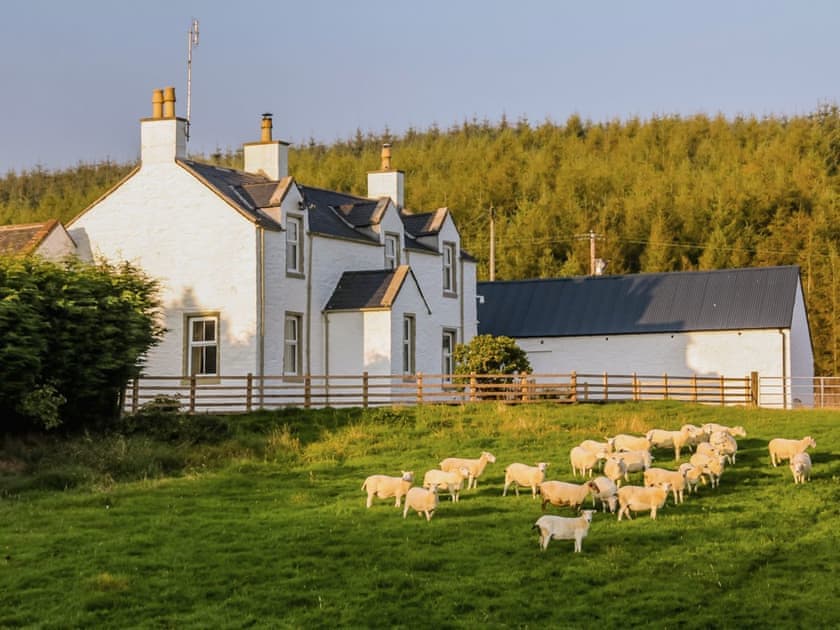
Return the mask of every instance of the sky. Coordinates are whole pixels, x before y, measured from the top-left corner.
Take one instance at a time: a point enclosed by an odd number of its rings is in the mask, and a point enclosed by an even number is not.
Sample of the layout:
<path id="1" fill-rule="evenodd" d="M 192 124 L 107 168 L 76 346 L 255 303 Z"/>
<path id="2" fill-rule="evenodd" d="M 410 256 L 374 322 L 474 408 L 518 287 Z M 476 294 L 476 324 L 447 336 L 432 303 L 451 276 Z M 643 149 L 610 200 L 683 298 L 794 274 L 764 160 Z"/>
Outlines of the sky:
<path id="1" fill-rule="evenodd" d="M 274 113 L 274 138 L 302 144 L 312 139 L 327 144 L 366 132 L 402 134 L 410 127 L 422 131 L 435 124 L 444 129 L 470 119 L 564 123 L 571 114 L 596 122 L 669 115 L 782 116 L 806 115 L 821 105 L 839 101 L 840 3 L 833 0 L 576 0 L 419 0 L 236 0 L 141 0 L 4 0 L 0 20 L 0 175 L 41 167 L 50 170 L 103 161 L 134 162 L 139 158 L 139 119 L 150 116 L 153 89 L 175 86 L 178 116 L 186 116 L 188 31 L 194 17 L 199 20 L 199 43 L 193 50 L 190 154 L 206 154 L 258 140 L 261 113 Z"/>

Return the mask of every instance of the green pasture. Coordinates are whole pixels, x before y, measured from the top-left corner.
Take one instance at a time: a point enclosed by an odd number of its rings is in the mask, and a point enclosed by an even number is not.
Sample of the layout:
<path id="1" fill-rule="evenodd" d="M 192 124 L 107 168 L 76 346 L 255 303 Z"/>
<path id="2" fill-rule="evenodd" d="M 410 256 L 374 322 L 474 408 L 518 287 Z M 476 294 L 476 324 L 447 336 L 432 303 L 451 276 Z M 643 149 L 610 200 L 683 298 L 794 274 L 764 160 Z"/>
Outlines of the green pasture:
<path id="1" fill-rule="evenodd" d="M 289 411 L 244 416 L 179 418 L 165 431 L 126 426 L 107 434 L 58 439 L 7 436 L 0 447 L 0 628 L 751 628 L 840 628 L 840 413 L 804 410 L 774 411 L 658 403 L 604 405 L 423 407 L 393 410 Z M 715 422 L 746 427 L 736 464 L 726 469 L 718 489 L 704 487 L 678 507 L 669 502 L 654 522 L 644 515 L 618 523 L 613 515 L 597 513 L 580 554 L 573 554 L 573 541 L 554 541 L 541 553 L 532 525 L 542 511 L 530 494 L 500 496 L 507 463 L 549 461 L 549 479 L 572 480 L 567 452 L 582 439 Z M 445 456 L 477 457 L 483 449 L 496 455 L 475 490 L 465 491 L 456 505 L 444 498 L 431 522 L 393 507 L 393 500 L 378 500 L 367 510 L 361 485 L 367 475 L 413 470 L 418 481 Z M 796 487 L 787 466 L 771 467 L 766 444 L 773 437 L 797 437 L 815 437 L 813 480 Z M 674 467 L 673 451 L 655 451 L 657 466 Z M 573 515 L 570 509 L 549 508 L 551 513 Z"/>

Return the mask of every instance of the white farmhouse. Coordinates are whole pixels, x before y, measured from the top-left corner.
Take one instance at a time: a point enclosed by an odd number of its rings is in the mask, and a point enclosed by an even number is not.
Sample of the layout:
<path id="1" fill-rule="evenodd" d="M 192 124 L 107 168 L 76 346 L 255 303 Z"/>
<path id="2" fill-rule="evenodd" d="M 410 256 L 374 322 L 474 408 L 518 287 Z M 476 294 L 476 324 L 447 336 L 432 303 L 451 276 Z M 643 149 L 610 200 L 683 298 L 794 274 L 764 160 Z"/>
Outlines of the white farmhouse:
<path id="1" fill-rule="evenodd" d="M 272 139 L 272 116 L 263 115 L 261 141 L 244 145 L 244 172 L 186 159 L 185 119 L 175 116 L 174 87 L 153 92 L 153 117 L 141 120 L 141 163 L 131 174 L 69 223 L 68 228 L 83 254 L 133 262 L 162 282 L 166 337 L 149 355 L 144 372 L 149 375 L 194 376 L 209 384 L 230 375 L 279 376 L 293 383 L 304 375 L 451 373 L 453 345 L 472 339 L 476 330 L 476 262 L 461 250 L 460 234 L 447 208 L 417 215 L 404 210 L 404 174 L 390 166 L 390 146 L 383 147 L 382 170 L 368 174 L 369 199 L 300 185 L 287 173 L 288 144 Z"/>
<path id="2" fill-rule="evenodd" d="M 812 403 L 813 352 L 798 266 L 785 266 L 694 272 L 681 272 L 479 283 L 479 333 L 511 336 L 526 353 L 536 374 L 581 374 L 707 376 L 745 377 L 756 371 L 763 380 L 762 393 L 785 406 Z"/>

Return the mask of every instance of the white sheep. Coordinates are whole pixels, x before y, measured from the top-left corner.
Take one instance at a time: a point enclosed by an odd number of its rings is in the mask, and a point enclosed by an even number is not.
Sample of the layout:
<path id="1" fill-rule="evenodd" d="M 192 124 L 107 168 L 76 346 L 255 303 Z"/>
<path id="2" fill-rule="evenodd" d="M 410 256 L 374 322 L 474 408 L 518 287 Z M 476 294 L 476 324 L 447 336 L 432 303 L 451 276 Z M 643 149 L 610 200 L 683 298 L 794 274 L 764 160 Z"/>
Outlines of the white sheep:
<path id="1" fill-rule="evenodd" d="M 504 497 L 510 484 L 514 484 L 516 496 L 519 496 L 519 486 L 530 486 L 532 491 L 532 498 L 536 498 L 537 490 L 540 484 L 544 481 L 546 470 L 549 464 L 545 462 L 539 462 L 534 466 L 518 463 L 510 464 L 505 471 L 505 480 L 503 492 Z"/>
<path id="2" fill-rule="evenodd" d="M 628 478 L 627 467 L 623 459 L 610 456 L 605 461 L 603 472 L 605 477 L 606 477 L 620 486 L 622 478 Z"/>
<path id="3" fill-rule="evenodd" d="M 582 546 L 582 539 L 587 536 L 593 514 L 593 510 L 583 510 L 580 516 L 575 518 L 546 515 L 541 516 L 531 528 L 540 530 L 539 544 L 542 551 L 546 549 L 551 539 L 564 540 L 574 540 L 574 552 L 581 552 Z"/>
<path id="4" fill-rule="evenodd" d="M 432 486 L 431 488 L 413 487 L 409 489 L 405 496 L 405 503 L 403 513 L 405 519 L 410 508 L 418 512 L 418 516 L 425 515 L 427 521 L 430 521 L 438 505 L 438 495 L 436 486 Z"/>
<path id="5" fill-rule="evenodd" d="M 713 488 L 719 486 L 719 482 L 724 469 L 725 457 L 718 455 L 701 453 L 697 452 L 690 459 L 691 464 L 702 469 L 703 474 L 709 477 L 710 484 Z"/>
<path id="6" fill-rule="evenodd" d="M 679 466 L 679 471 L 683 476 L 690 494 L 697 492 L 697 487 L 703 478 L 703 469 L 690 463 L 685 463 Z"/>
<path id="7" fill-rule="evenodd" d="M 682 472 L 653 467 L 648 469 L 644 473 L 644 483 L 646 487 L 657 486 L 662 486 L 667 483 L 671 488 L 675 505 L 679 504 L 684 502 L 684 492 L 686 485 L 686 479 Z"/>
<path id="8" fill-rule="evenodd" d="M 644 450 L 649 451 L 651 447 L 649 440 L 643 436 L 636 436 L 625 434 L 619 434 L 612 438 L 614 451 L 635 451 Z"/>
<path id="9" fill-rule="evenodd" d="M 709 443 L 722 455 L 726 457 L 727 462 L 734 465 L 738 448 L 737 442 L 730 432 L 720 431 L 715 431 L 709 435 Z"/>
<path id="10" fill-rule="evenodd" d="M 609 438 L 603 442 L 592 440 L 584 440 L 578 445 L 579 447 L 594 453 L 606 452 L 608 453 L 613 451 L 613 438 Z"/>
<path id="11" fill-rule="evenodd" d="M 458 502 L 464 480 L 469 478 L 469 471 L 466 467 L 462 467 L 454 471 L 450 472 L 434 469 L 427 471 L 424 476 L 422 487 L 429 489 L 433 486 L 437 487 L 438 491 L 444 490 L 449 491 L 451 502 Z"/>
<path id="12" fill-rule="evenodd" d="M 395 496 L 395 507 L 400 507 L 401 499 L 408 491 L 414 481 L 413 472 L 409 471 L 403 471 L 401 477 L 395 477 L 383 475 L 372 475 L 367 478 L 362 485 L 361 489 L 367 491 L 367 496 L 366 507 L 371 508 L 374 495 L 383 500 Z"/>
<path id="13" fill-rule="evenodd" d="M 486 451 L 481 453 L 479 459 L 472 459 L 452 457 L 447 458 L 440 462 L 440 466 L 441 470 L 450 472 L 465 466 L 470 472 L 466 489 L 477 488 L 477 480 L 483 472 L 487 463 L 495 463 L 496 459 L 494 455 Z"/>
<path id="14" fill-rule="evenodd" d="M 653 458 L 648 450 L 640 450 L 636 451 L 622 451 L 611 454 L 609 458 L 620 459 L 624 462 L 626 470 L 624 479 L 629 481 L 629 473 L 638 472 L 642 472 L 651 466 Z"/>
<path id="15" fill-rule="evenodd" d="M 588 483 L 578 484 L 568 482 L 556 481 L 544 481 L 539 486 L 540 493 L 542 497 L 542 509 L 545 510 L 546 505 L 550 503 L 555 506 L 569 506 L 578 510 L 592 490 Z"/>
<path id="16" fill-rule="evenodd" d="M 671 490 L 669 484 L 666 483 L 661 486 L 653 487 L 625 486 L 618 490 L 618 499 L 620 508 L 618 514 L 619 522 L 624 514 L 632 519 L 631 512 L 650 511 L 652 521 L 656 519 L 657 510 L 663 507 Z"/>
<path id="17" fill-rule="evenodd" d="M 779 438 L 771 439 L 768 445 L 772 465 L 775 467 L 784 460 L 788 460 L 794 455 L 800 452 L 804 452 L 809 448 L 816 448 L 816 442 L 810 435 L 799 440 Z"/>
<path id="18" fill-rule="evenodd" d="M 703 431 L 702 427 L 692 424 L 684 424 L 681 428 L 681 430 L 688 429 L 688 430 L 692 436 L 687 445 L 691 451 L 692 449 L 702 442 L 708 441 L 708 434 Z"/>
<path id="19" fill-rule="evenodd" d="M 658 429 L 652 429 L 646 434 L 646 438 L 650 443 L 653 448 L 673 448 L 675 455 L 675 461 L 679 460 L 682 448 L 690 445 L 695 436 L 694 430 L 688 425 L 684 425 L 679 431 L 674 431 Z"/>
<path id="20" fill-rule="evenodd" d="M 746 437 L 746 430 L 741 426 L 737 426 L 731 427 L 714 423 L 708 423 L 703 425 L 702 429 L 708 436 L 715 432 L 721 431 L 737 437 Z"/>
<path id="21" fill-rule="evenodd" d="M 591 489 L 593 504 L 594 508 L 597 500 L 601 501 L 602 511 L 605 512 L 608 505 L 611 513 L 614 513 L 617 505 L 617 493 L 618 487 L 614 481 L 605 476 L 600 476 L 588 482 Z"/>
<path id="22" fill-rule="evenodd" d="M 790 459 L 790 463 L 789 463 L 795 484 L 803 483 L 807 480 L 810 480 L 812 465 L 811 459 L 808 453 L 804 451 L 795 454 Z"/>
<path id="23" fill-rule="evenodd" d="M 602 458 L 606 451 L 602 451 L 594 452 L 586 449 L 580 446 L 574 446 L 570 452 L 570 460 L 573 476 L 576 478 L 579 471 L 582 477 L 586 476 L 588 471 L 588 476 L 592 477 L 592 472 Z"/>

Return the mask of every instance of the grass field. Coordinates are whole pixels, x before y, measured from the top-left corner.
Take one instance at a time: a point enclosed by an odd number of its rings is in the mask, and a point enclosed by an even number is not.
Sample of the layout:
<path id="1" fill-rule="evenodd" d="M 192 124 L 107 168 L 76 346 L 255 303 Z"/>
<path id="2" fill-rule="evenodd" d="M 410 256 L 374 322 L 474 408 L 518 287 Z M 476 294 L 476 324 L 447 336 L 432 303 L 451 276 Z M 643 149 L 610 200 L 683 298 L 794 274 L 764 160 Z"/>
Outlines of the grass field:
<path id="1" fill-rule="evenodd" d="M 291 412 L 188 421 L 201 425 L 162 442 L 142 434 L 87 436 L 55 443 L 6 438 L 0 458 L 0 627 L 295 628 L 584 628 L 645 627 L 656 628 L 840 628 L 840 553 L 840 412 L 737 410 L 656 402 L 644 404 L 508 407 L 492 405 L 394 410 Z M 742 424 L 749 435 L 739 440 L 738 462 L 725 471 L 719 489 L 703 488 L 681 506 L 666 505 L 655 522 L 642 514 L 632 522 L 597 513 L 580 554 L 573 554 L 573 541 L 554 541 L 541 553 L 531 527 L 542 511 L 529 494 L 501 497 L 505 465 L 514 462 L 550 461 L 548 479 L 571 480 L 568 450 L 582 439 L 680 426 L 683 422 Z M 475 457 L 484 449 L 497 455 L 474 490 L 464 491 L 458 505 L 443 499 L 431 523 L 394 507 L 393 500 L 378 501 L 367 511 L 361 485 L 367 474 L 413 470 L 417 478 L 447 455 Z M 813 481 L 795 487 L 788 466 L 771 467 L 766 446 L 771 437 L 803 437 L 815 437 Z M 673 452 L 656 451 L 656 466 L 674 467 Z M 551 513 L 573 515 L 570 509 L 549 508 Z M 214 438 L 201 439 L 201 426 Z"/>

